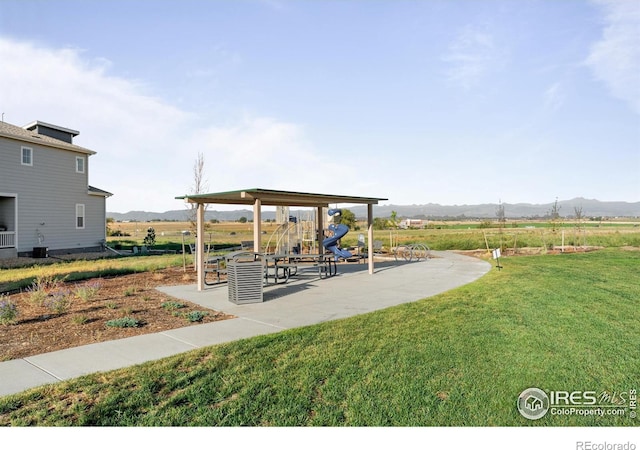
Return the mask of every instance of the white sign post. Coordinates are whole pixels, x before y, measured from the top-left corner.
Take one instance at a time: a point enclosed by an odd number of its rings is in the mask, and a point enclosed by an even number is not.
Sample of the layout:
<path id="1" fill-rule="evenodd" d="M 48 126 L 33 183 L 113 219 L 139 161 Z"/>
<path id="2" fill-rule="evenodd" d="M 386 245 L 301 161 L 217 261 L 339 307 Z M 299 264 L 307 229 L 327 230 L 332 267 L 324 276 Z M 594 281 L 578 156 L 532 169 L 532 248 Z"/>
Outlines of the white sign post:
<path id="1" fill-rule="evenodd" d="M 497 266 L 496 266 L 499 270 L 503 267 L 500 264 L 500 263 L 499 259 L 501 255 L 501 251 L 500 248 L 496 248 L 498 249 L 494 249 L 492 253 L 493 255 L 493 259 L 495 259 L 497 263 Z"/>

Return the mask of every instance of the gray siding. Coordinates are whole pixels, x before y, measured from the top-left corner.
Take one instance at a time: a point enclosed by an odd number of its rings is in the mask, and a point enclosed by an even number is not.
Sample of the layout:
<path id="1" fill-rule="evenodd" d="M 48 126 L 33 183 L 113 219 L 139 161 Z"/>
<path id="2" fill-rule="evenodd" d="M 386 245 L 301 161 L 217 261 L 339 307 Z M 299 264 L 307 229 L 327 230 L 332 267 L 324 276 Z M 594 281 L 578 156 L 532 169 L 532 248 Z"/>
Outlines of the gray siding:
<path id="1" fill-rule="evenodd" d="M 68 150 L 57 149 L 0 137 L 0 192 L 17 193 L 18 213 L 18 252 L 27 252 L 40 245 L 47 247 L 51 250 L 64 249 L 72 249 L 97 246 L 105 237 L 105 197 L 88 194 L 89 156 Z M 85 204 L 85 229 L 76 229 L 76 204 Z M 21 165 L 21 150 L 23 146 L 33 148 L 33 166 Z M 76 173 L 76 156 L 85 158 L 85 173 Z M 39 236 L 43 237 L 42 245 L 39 242 Z"/>

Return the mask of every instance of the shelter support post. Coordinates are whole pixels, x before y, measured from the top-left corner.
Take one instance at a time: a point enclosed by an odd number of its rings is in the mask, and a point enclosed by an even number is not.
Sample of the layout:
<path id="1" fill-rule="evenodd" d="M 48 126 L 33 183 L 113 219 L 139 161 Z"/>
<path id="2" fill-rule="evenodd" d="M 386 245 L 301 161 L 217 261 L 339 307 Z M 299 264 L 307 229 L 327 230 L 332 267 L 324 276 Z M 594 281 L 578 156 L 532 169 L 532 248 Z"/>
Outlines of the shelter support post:
<path id="1" fill-rule="evenodd" d="M 369 274 L 374 274 L 373 245 L 373 206 L 370 202 L 367 206 L 367 230 L 368 238 L 367 236 L 368 244 L 368 270 Z"/>
<path id="2" fill-rule="evenodd" d="M 205 286 L 204 279 L 204 261 L 205 257 L 204 252 L 204 214 L 205 208 L 203 203 L 198 203 L 197 208 L 196 253 L 197 279 L 197 287 L 198 291 L 203 291 Z"/>
<path id="3" fill-rule="evenodd" d="M 254 251 L 256 253 L 260 253 L 261 251 L 261 200 L 257 197 L 254 202 L 253 209 L 254 227 L 253 231 Z"/>
<path id="4" fill-rule="evenodd" d="M 323 217 L 323 207 L 317 207 L 317 232 L 318 250 L 318 254 L 322 255 L 324 252 L 324 248 L 323 243 L 324 235 L 323 228 L 324 230 Z"/>

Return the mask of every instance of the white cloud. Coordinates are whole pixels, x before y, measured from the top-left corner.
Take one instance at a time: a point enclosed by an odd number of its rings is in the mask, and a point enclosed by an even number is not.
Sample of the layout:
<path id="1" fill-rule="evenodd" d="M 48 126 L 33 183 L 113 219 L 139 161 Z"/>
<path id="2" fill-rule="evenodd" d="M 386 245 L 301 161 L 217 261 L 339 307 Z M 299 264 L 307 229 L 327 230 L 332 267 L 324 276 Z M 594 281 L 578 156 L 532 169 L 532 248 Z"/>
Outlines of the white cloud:
<path id="1" fill-rule="evenodd" d="M 312 145 L 307 139 L 301 126 L 271 118 L 246 116 L 236 125 L 225 127 L 212 127 L 203 130 L 196 136 L 192 136 L 192 145 L 198 147 L 203 151 L 209 176 L 209 183 L 212 191 L 221 191 L 254 187 L 313 192 L 318 191 L 324 192 L 328 188 L 330 193 L 337 193 L 329 187 L 332 183 L 331 174 L 340 171 L 339 166 L 329 157 L 323 158 L 316 153 Z"/>
<path id="2" fill-rule="evenodd" d="M 597 79 L 605 83 L 609 89 L 612 95 L 628 103 L 636 113 L 640 113 L 640 3 L 636 0 L 598 0 L 594 2 L 602 7 L 604 14 L 604 28 L 602 38 L 592 46 L 590 53 L 586 61 L 587 65 L 592 69 Z"/>
<path id="3" fill-rule="evenodd" d="M 503 64 L 504 55 L 502 50 L 496 45 L 493 35 L 484 28 L 466 26 L 448 47 L 448 53 L 441 59 L 450 65 L 446 73 L 449 82 L 467 89 L 473 88 L 488 74 Z"/>
<path id="4" fill-rule="evenodd" d="M 560 109 L 564 103 L 566 96 L 560 82 L 556 82 L 547 89 L 544 94 L 544 102 L 546 109 L 554 111 Z"/>
<path id="5" fill-rule="evenodd" d="M 133 210 L 162 211 L 184 207 L 175 197 L 188 193 L 193 181 L 193 165 L 199 151 L 205 155 L 205 176 L 212 192 L 257 187 L 315 192 L 342 193 L 333 188 L 340 166 L 328 155 L 319 155 L 307 139 L 303 128 L 296 124 L 248 114 L 236 123 L 202 126 L 209 119 L 180 109 L 145 93 L 145 86 L 141 83 L 108 75 L 109 64 L 103 59 L 87 61 L 79 50 L 69 49 L 58 50 L 0 37 L 0 61 L 12 61 L 0 66 L 0 108 L 5 114 L 5 121 L 20 126 L 37 119 L 78 130 L 82 133 L 74 139 L 74 143 L 98 151 L 90 160 L 90 183 L 115 194 L 108 200 L 107 209 L 118 213 Z"/>

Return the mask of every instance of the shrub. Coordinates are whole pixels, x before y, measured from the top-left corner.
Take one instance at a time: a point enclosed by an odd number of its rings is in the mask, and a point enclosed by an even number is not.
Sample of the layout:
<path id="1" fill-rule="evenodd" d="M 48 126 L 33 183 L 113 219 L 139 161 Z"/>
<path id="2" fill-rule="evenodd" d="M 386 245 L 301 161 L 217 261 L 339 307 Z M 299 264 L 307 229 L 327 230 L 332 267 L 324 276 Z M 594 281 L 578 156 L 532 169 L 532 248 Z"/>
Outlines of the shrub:
<path id="1" fill-rule="evenodd" d="M 32 283 L 31 287 L 27 289 L 29 301 L 32 304 L 38 306 L 44 306 L 46 300 L 50 292 L 58 287 L 61 281 L 50 274 L 49 276 L 38 276 Z"/>
<path id="2" fill-rule="evenodd" d="M 185 318 L 186 318 L 188 322 L 198 322 L 202 321 L 205 317 L 209 315 L 209 313 L 200 311 L 192 311 L 190 312 L 185 314 Z"/>
<path id="3" fill-rule="evenodd" d="M 106 326 L 111 327 L 124 328 L 129 327 L 134 328 L 139 326 L 140 324 L 138 320 L 134 318 L 130 317 L 124 317 L 117 319 L 113 319 L 106 322 Z"/>
<path id="4" fill-rule="evenodd" d="M 71 305 L 71 292 L 68 290 L 58 290 L 51 294 L 45 301 L 45 306 L 57 314 L 62 314 L 68 311 Z"/>
<path id="5" fill-rule="evenodd" d="M 155 231 L 153 227 L 149 227 L 147 231 L 147 234 L 143 241 L 143 244 L 149 248 L 154 246 L 156 242 L 156 236 Z"/>
<path id="6" fill-rule="evenodd" d="M 132 296 L 137 292 L 137 288 L 133 286 L 126 288 L 123 293 L 124 296 L 127 297 Z"/>
<path id="7" fill-rule="evenodd" d="M 178 302 L 172 301 L 168 301 L 161 304 L 162 308 L 166 310 L 170 311 L 183 308 L 185 307 L 185 304 Z"/>
<path id="8" fill-rule="evenodd" d="M 18 314 L 17 306 L 10 300 L 3 295 L 0 295 L 0 324 L 5 325 L 11 324 L 15 323 L 17 318 Z"/>
<path id="9" fill-rule="evenodd" d="M 107 236 L 114 237 L 125 237 L 132 236 L 128 233 L 124 232 L 120 230 L 107 230 Z"/>
<path id="10" fill-rule="evenodd" d="M 90 301 L 96 296 L 99 291 L 101 287 L 101 283 L 98 281 L 92 281 L 79 286 L 75 290 L 75 295 L 79 298 L 86 302 Z"/>
<path id="11" fill-rule="evenodd" d="M 87 316 L 83 315 L 77 315 L 73 317 L 72 316 L 71 322 L 77 325 L 81 325 L 86 323 L 90 320 Z"/>

